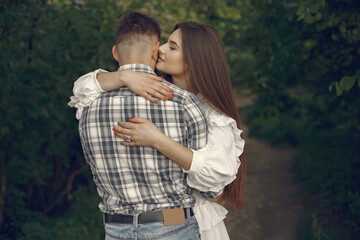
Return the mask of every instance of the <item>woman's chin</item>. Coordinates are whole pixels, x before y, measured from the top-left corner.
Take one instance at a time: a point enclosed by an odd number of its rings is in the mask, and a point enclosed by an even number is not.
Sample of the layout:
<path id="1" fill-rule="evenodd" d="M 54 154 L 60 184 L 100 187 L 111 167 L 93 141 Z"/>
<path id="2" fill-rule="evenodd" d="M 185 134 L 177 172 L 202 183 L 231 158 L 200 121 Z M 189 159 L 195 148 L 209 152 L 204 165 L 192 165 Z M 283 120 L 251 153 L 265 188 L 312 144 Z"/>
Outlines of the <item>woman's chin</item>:
<path id="1" fill-rule="evenodd" d="M 163 62 L 157 62 L 156 66 L 154 67 L 159 71 L 164 72 L 165 68 L 164 70 L 164 66 Z"/>

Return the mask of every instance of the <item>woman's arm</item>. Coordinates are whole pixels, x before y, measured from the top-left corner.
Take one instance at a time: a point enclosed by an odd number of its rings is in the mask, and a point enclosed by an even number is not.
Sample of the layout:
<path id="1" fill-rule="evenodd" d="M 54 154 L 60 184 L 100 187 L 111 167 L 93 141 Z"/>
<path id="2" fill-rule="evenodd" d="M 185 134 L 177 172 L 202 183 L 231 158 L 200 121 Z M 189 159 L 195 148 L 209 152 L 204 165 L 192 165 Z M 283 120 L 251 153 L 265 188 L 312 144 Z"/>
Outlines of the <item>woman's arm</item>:
<path id="1" fill-rule="evenodd" d="M 217 119 L 218 123 L 211 121 L 209 126 L 208 143 L 204 148 L 197 150 L 191 150 L 174 141 L 159 131 L 154 124 L 147 120 L 138 118 L 130 118 L 131 123 L 127 122 L 118 122 L 119 127 L 113 129 L 116 136 L 126 139 L 127 134 L 133 142 L 122 142 L 121 144 L 128 146 L 148 146 L 153 147 L 168 157 L 173 161 L 179 164 L 189 175 L 187 181 L 190 186 L 204 192 L 219 192 L 224 187 L 235 179 L 238 168 L 240 165 L 239 156 L 243 153 L 244 141 L 240 135 L 242 131 L 237 128 L 234 120 L 225 116 L 220 116 L 221 119 Z"/>
<path id="2" fill-rule="evenodd" d="M 152 102 L 156 103 L 158 102 L 154 97 L 161 99 L 165 101 L 172 97 L 171 91 L 173 92 L 171 88 L 160 82 L 164 79 L 155 75 L 139 72 L 128 70 L 123 71 L 109 72 L 104 73 L 104 72 L 97 74 L 96 78 L 101 87 L 105 91 L 109 91 L 124 87 L 127 87 L 137 94 L 146 98 Z"/>
<path id="3" fill-rule="evenodd" d="M 82 76 L 74 82 L 73 94 L 70 98 L 69 106 L 77 108 L 76 118 L 80 120 L 83 109 L 91 104 L 98 96 L 104 92 L 120 88 L 126 86 L 139 95 L 155 103 L 159 102 L 153 97 L 156 97 L 165 101 L 169 98 L 171 98 L 173 90 L 161 83 L 162 78 L 154 75 L 138 72 L 128 70 L 126 71 L 109 72 L 99 69 Z M 98 76 L 99 82 L 97 79 Z"/>
<path id="4" fill-rule="evenodd" d="M 73 96 L 69 97 L 71 101 L 68 104 L 68 105 L 77 109 L 76 113 L 76 117 L 78 120 L 81 118 L 82 112 L 84 108 L 89 106 L 98 96 L 104 92 L 104 91 L 100 86 L 96 79 L 96 74 L 100 72 L 106 72 L 105 70 L 99 69 L 98 70 L 88 73 L 84 75 L 79 78 L 74 82 L 73 91 Z"/>
<path id="5" fill-rule="evenodd" d="M 194 151 L 193 152 L 193 161 L 190 170 L 184 172 L 188 173 L 187 183 L 192 187 L 204 192 L 217 192 L 222 190 L 227 185 L 232 182 L 235 178 L 241 163 L 239 158 L 244 149 L 244 141 L 241 137 L 242 130 L 238 129 L 235 120 L 226 116 L 219 114 L 214 114 L 209 117 L 209 121 L 208 143 L 204 148 Z"/>
<path id="6" fill-rule="evenodd" d="M 124 122 L 120 122 L 117 124 L 121 127 L 116 127 L 113 129 L 116 136 L 126 139 L 126 135 L 130 136 L 131 142 L 122 142 L 121 145 L 132 146 L 147 146 L 152 147 L 156 149 L 179 165 L 185 170 L 189 170 L 191 165 L 193 156 L 193 152 L 167 136 L 158 130 L 157 127 L 148 120 L 139 118 L 129 118 L 132 123 Z"/>

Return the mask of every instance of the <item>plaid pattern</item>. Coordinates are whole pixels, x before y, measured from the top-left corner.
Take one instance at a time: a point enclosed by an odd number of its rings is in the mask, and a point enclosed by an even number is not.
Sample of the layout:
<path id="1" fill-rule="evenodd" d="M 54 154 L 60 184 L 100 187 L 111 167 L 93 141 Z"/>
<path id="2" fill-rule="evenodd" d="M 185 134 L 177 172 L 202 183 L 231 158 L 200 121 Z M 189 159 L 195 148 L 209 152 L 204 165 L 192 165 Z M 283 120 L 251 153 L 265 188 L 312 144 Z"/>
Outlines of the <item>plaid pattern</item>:
<path id="1" fill-rule="evenodd" d="M 192 195 L 192 190 L 186 183 L 186 174 L 182 171 L 181 167 L 156 150 L 150 147 L 126 147 L 120 144 L 123 139 L 115 137 L 112 128 L 117 125 L 117 121 L 129 121 L 129 117 L 138 117 L 148 119 L 156 125 L 158 129 L 174 140 L 187 147 L 194 149 L 199 149 L 206 145 L 207 139 L 207 123 L 200 107 L 200 103 L 194 95 L 164 80 L 163 82 L 172 88 L 174 97 L 165 102 L 160 100 L 158 104 L 152 103 L 144 98 L 137 95 L 127 88 L 123 88 L 101 94 L 92 104 L 83 111 L 79 126 L 80 137 L 86 161 L 90 166 L 97 189 L 103 201 L 98 205 L 102 212 L 122 214 L 130 214 L 153 211 L 175 207 L 190 207 L 194 205 L 195 199 Z M 118 70 L 130 70 L 152 74 L 156 74 L 148 66 L 141 64 L 122 65 Z"/>

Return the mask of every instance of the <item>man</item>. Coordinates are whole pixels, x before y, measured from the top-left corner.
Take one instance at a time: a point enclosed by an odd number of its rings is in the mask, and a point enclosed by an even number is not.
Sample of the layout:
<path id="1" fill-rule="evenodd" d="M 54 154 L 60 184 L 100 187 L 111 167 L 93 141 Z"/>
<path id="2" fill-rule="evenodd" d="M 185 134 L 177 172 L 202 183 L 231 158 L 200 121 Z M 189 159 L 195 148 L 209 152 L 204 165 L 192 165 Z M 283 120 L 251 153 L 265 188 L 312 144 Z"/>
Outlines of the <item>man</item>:
<path id="1" fill-rule="evenodd" d="M 130 117 L 147 118 L 156 125 L 162 131 L 186 147 L 197 149 L 204 147 L 207 140 L 207 124 L 199 103 L 195 96 L 184 90 L 164 81 L 174 89 L 173 97 L 164 104 L 155 104 L 136 94 L 127 88 L 123 88 L 101 94 L 89 107 L 84 109 L 79 122 L 79 131 L 86 161 L 90 166 L 97 189 L 102 201 L 99 205 L 100 210 L 104 213 L 106 239 L 141 239 L 147 237 L 147 239 L 199 239 L 199 231 L 197 223 L 191 210 L 195 200 L 191 189 L 186 183 L 186 175 L 179 166 L 163 155 L 150 147 L 126 147 L 120 144 L 121 140 L 114 136 L 112 129 L 118 121 L 128 121 Z M 116 44 L 113 48 L 113 56 L 119 63 L 119 71 L 129 70 L 144 72 L 155 75 L 154 70 L 157 59 L 160 36 L 160 27 L 156 20 L 148 15 L 136 12 L 131 12 L 120 17 L 117 29 Z"/>

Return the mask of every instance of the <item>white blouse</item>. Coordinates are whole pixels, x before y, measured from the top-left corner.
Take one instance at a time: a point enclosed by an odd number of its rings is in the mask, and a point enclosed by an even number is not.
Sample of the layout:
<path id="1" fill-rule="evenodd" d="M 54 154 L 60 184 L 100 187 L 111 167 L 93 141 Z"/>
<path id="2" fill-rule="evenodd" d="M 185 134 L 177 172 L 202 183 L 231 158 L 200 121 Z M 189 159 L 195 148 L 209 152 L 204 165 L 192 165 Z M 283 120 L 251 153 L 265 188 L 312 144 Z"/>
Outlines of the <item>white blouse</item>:
<path id="1" fill-rule="evenodd" d="M 189 186 L 200 191 L 208 191 L 219 192 L 236 178 L 236 174 L 240 165 L 239 157 L 242 153 L 244 149 L 244 141 L 241 137 L 242 130 L 238 129 L 235 120 L 220 113 L 210 106 L 200 94 L 197 96 L 200 101 L 209 125 L 208 142 L 204 148 L 197 150 L 193 150 L 193 157 L 191 166 L 189 170 L 183 170 L 188 174 L 187 181 Z M 206 201 L 201 195 L 195 192 L 196 202 L 194 209 L 195 216 L 198 221 L 203 240 L 218 239 L 229 239 L 223 221 L 226 216 L 227 210 L 219 204 L 210 201 Z M 100 86 L 96 78 L 97 72 L 106 72 L 105 70 L 99 69 L 79 78 L 74 84 L 73 92 L 74 96 L 70 97 L 71 101 L 67 105 L 77 108 L 76 118 L 80 120 L 83 109 L 88 106 L 104 91 Z"/>

